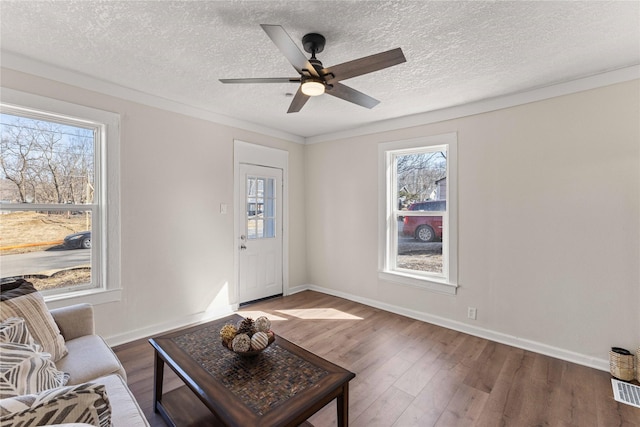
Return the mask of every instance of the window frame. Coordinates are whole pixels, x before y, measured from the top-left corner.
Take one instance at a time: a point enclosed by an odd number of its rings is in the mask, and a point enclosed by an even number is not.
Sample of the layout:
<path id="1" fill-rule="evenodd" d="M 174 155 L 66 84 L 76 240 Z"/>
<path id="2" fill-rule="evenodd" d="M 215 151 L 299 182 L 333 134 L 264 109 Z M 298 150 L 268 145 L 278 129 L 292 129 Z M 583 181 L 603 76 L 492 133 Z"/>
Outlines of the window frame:
<path id="1" fill-rule="evenodd" d="M 457 132 L 382 143 L 378 144 L 379 170 L 379 252 L 378 273 L 379 279 L 399 284 L 452 295 L 457 293 L 457 185 Z M 447 178 L 446 211 L 402 211 L 398 210 L 397 180 L 394 162 L 396 156 L 427 151 L 435 151 L 439 148 L 447 148 Z M 414 272 L 410 270 L 397 268 L 398 240 L 397 218 L 400 211 L 402 215 L 417 216 L 443 216 L 443 222 L 443 262 L 443 274 L 433 274 Z"/>
<path id="2" fill-rule="evenodd" d="M 2 87 L 0 110 L 4 113 L 76 126 L 94 129 L 95 194 L 92 204 L 59 206 L 48 204 L 28 204 L 28 210 L 46 209 L 64 211 L 76 207 L 80 210 L 92 212 L 92 255 L 91 259 L 92 277 L 92 285 L 82 286 L 42 292 L 44 299 L 53 308 L 81 302 L 97 304 L 121 300 L 120 261 L 120 118 L 118 114 Z M 2 209 L 12 211 L 24 211 L 27 205 L 18 203 L 2 203 Z"/>

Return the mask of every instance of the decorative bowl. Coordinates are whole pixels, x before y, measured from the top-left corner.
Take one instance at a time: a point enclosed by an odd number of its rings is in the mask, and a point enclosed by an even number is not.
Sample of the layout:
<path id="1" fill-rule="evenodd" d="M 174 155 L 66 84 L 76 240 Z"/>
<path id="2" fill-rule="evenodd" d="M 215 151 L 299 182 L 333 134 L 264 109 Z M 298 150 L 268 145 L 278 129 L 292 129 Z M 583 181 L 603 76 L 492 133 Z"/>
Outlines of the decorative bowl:
<path id="1" fill-rule="evenodd" d="M 254 320 L 250 317 L 242 318 L 238 321 L 236 325 L 228 324 L 224 325 L 220 330 L 220 336 L 222 345 L 229 350 L 241 356 L 248 357 L 257 355 L 270 345 L 275 341 L 275 334 L 270 330 L 271 324 L 270 320 L 265 316 L 261 316 Z M 256 344 L 256 348 L 264 344 L 264 348 L 257 350 L 251 350 L 250 344 Z M 241 348 L 249 348 L 249 351 L 236 351 Z M 248 339 L 251 343 L 247 343 Z"/>
<path id="2" fill-rule="evenodd" d="M 259 355 L 262 352 L 272 344 L 275 340 L 275 334 L 273 334 L 269 336 L 269 337 L 267 345 L 264 348 L 260 350 L 252 350 L 244 352 L 239 352 L 235 351 L 227 346 L 224 342 L 225 341 L 221 341 L 221 345 L 226 349 L 229 351 L 242 357 L 251 357 Z"/>

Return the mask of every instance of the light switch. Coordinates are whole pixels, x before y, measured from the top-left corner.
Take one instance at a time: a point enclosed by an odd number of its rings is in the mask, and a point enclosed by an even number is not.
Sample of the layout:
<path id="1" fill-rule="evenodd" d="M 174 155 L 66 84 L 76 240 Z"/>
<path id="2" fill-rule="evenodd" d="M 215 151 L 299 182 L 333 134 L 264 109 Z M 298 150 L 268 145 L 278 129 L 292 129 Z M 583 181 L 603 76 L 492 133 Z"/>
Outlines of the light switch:
<path id="1" fill-rule="evenodd" d="M 227 214 L 227 204 L 223 203 L 221 203 L 220 206 L 220 213 L 223 214 Z"/>

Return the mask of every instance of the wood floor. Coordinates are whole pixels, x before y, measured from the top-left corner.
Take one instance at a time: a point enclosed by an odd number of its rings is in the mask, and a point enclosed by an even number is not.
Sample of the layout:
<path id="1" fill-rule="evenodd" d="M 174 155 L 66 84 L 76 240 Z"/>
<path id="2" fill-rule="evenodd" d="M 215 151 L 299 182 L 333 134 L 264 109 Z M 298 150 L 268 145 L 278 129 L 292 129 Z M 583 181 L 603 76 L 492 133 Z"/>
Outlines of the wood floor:
<path id="1" fill-rule="evenodd" d="M 242 308 L 238 314 L 255 317 L 266 313 L 272 320 L 272 330 L 289 340 L 355 373 L 356 377 L 350 384 L 349 420 L 351 426 L 396 426 L 401 427 L 424 426 L 640 426 L 640 410 L 613 400 L 609 373 L 604 372 L 450 330 L 328 295 L 308 291 L 286 297 L 264 301 Z M 165 426 L 163 420 L 152 411 L 153 349 L 145 339 L 125 344 L 114 349 L 127 371 L 129 385 L 152 426 Z M 333 402 L 308 420 L 316 427 L 336 426 L 336 408 Z M 183 385 L 171 372 L 165 372 L 165 391 Z"/>

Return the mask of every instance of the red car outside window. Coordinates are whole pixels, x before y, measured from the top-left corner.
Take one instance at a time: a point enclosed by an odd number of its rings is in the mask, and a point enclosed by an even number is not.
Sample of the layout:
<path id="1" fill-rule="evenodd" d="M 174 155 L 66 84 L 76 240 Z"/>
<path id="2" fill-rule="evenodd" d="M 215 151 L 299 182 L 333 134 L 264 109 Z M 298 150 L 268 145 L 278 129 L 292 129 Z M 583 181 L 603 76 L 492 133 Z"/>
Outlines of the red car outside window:
<path id="1" fill-rule="evenodd" d="M 413 237 L 417 240 L 424 242 L 430 242 L 438 240 L 442 241 L 442 216 L 404 216 L 403 225 L 403 235 Z M 435 200 L 433 201 L 417 202 L 410 205 L 408 210 L 413 211 L 446 211 L 446 200 Z"/>

